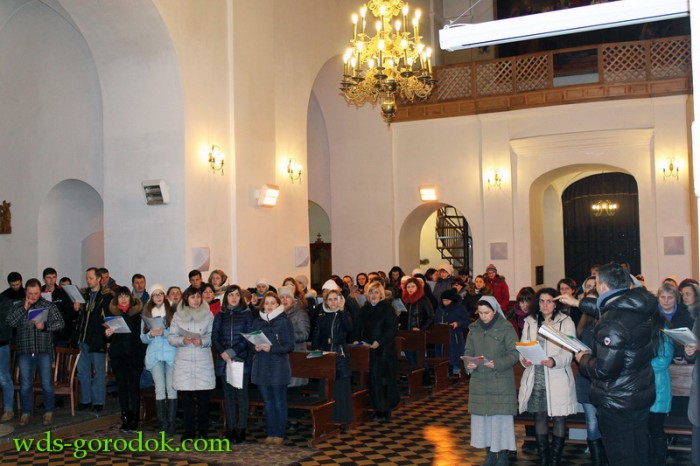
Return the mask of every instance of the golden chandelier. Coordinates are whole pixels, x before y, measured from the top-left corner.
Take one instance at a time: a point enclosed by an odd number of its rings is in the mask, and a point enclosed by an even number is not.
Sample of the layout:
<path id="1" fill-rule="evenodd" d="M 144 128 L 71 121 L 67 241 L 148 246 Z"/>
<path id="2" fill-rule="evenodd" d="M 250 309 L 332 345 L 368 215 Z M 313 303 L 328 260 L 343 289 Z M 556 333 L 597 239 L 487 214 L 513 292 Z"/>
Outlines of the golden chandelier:
<path id="1" fill-rule="evenodd" d="M 347 49 L 343 57 L 344 69 L 341 90 L 346 100 L 350 103 L 359 106 L 367 102 L 374 104 L 381 98 L 381 115 L 387 123 L 391 123 L 396 111 L 396 95 L 407 101 L 424 100 L 429 96 L 436 82 L 433 78 L 431 60 L 432 50 L 421 42 L 419 25 L 422 11 L 416 9 L 409 25 L 409 6 L 402 0 L 370 0 L 356 13 L 352 14 L 353 31 L 352 46 Z M 368 36 L 366 15 L 369 10 L 376 19 L 373 27 L 377 34 L 373 37 Z M 412 32 L 408 29 L 412 26 Z"/>

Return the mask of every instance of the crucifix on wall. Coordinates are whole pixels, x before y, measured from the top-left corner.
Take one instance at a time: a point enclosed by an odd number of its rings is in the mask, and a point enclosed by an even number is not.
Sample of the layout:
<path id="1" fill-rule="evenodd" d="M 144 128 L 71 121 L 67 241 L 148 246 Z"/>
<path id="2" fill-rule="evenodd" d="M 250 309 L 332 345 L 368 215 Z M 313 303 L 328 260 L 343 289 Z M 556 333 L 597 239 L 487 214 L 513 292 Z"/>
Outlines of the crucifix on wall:
<path id="1" fill-rule="evenodd" d="M 9 234 L 12 232 L 11 225 L 11 214 L 10 210 L 11 204 L 5 200 L 4 200 L 0 206 L 0 234 Z"/>

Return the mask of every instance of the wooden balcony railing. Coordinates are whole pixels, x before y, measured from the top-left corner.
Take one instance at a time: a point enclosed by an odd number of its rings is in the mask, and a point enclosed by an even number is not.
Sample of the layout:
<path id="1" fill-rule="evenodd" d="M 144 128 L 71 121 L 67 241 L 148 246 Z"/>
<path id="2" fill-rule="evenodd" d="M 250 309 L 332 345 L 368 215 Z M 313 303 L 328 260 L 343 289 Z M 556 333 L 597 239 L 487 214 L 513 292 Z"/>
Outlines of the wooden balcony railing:
<path id="1" fill-rule="evenodd" d="M 615 99 L 649 97 L 692 93 L 690 36 L 675 37 L 640 41 L 602 44 L 595 46 L 572 48 L 506 58 L 435 67 L 437 84 L 428 101 L 417 103 L 399 102 L 395 122 L 504 111 L 534 107 Z"/>

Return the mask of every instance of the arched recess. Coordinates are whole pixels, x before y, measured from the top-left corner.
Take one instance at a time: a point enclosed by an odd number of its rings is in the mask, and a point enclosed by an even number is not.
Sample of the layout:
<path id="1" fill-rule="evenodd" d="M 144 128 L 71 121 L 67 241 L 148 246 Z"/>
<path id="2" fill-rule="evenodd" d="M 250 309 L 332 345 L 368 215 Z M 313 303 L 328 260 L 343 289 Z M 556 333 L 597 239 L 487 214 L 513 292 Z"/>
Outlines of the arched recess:
<path id="1" fill-rule="evenodd" d="M 440 253 L 436 251 L 436 261 L 431 261 L 425 265 L 421 263 L 425 255 L 421 253 L 424 248 L 430 249 L 429 243 L 436 250 L 435 223 L 433 219 L 428 226 L 426 222 L 439 210 L 443 208 L 453 209 L 456 214 L 462 218 L 466 227 L 466 234 L 469 239 L 467 249 L 467 265 L 472 271 L 471 231 L 463 214 L 449 204 L 436 202 L 419 205 L 406 218 L 401 227 L 399 235 L 399 264 L 404 271 L 408 272 L 414 268 L 421 266 L 422 270 L 431 267 L 435 267 L 447 260 L 439 258 Z"/>
<path id="2" fill-rule="evenodd" d="M 310 264 L 310 272 L 311 286 L 316 289 L 320 289 L 323 283 L 332 273 L 332 246 L 331 225 L 329 217 L 325 210 L 318 204 L 312 201 L 308 201 L 309 209 L 308 213 L 309 221 L 309 236 L 311 263 Z"/>
<path id="3" fill-rule="evenodd" d="M 103 202 L 99 193 L 91 185 L 79 180 L 69 179 L 60 182 L 52 188 L 42 202 L 38 214 L 38 270 L 48 267 L 55 267 L 61 276 L 69 276 L 77 283 L 81 283 L 83 271 L 89 266 L 104 266 L 104 237 Z"/>
<path id="4" fill-rule="evenodd" d="M 529 194 L 530 219 L 531 269 L 535 272 L 532 281 L 532 285 L 537 286 L 554 284 L 565 275 L 564 233 L 561 195 L 568 186 L 586 177 L 604 172 L 617 172 L 629 174 L 629 172 L 619 167 L 600 164 L 576 164 L 558 168 L 542 174 L 531 184 Z M 544 267 L 541 277 L 536 271 L 538 267 Z M 577 279 L 581 277 L 571 277 Z"/>

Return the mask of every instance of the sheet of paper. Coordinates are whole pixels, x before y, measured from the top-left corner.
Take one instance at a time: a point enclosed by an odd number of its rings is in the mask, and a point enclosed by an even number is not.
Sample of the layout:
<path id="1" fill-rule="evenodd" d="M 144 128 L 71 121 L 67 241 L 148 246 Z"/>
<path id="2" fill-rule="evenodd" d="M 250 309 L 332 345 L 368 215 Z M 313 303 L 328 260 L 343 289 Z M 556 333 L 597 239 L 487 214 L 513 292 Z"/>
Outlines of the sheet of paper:
<path id="1" fill-rule="evenodd" d="M 162 317 L 161 316 L 155 317 L 156 318 L 150 317 L 151 318 L 142 315 L 142 319 L 143 319 L 148 329 L 160 329 L 164 328 L 164 322 Z"/>
<path id="2" fill-rule="evenodd" d="M 582 351 L 588 352 L 592 352 L 590 348 L 575 337 L 563 333 L 549 325 L 542 325 L 537 332 L 546 338 L 575 353 Z"/>
<path id="3" fill-rule="evenodd" d="M 683 327 L 675 329 L 662 329 L 662 331 L 676 342 L 684 346 L 697 346 L 699 342 L 698 340 L 690 329 L 686 327 Z"/>
<path id="4" fill-rule="evenodd" d="M 540 365 L 541 361 L 548 359 L 548 357 L 545 352 L 541 345 L 538 342 L 522 343 L 517 342 L 516 345 L 516 349 L 520 354 L 524 358 L 530 361 L 535 365 Z"/>
<path id="5" fill-rule="evenodd" d="M 272 344 L 265 334 L 259 330 L 254 332 L 246 333 L 241 333 L 241 335 L 254 345 L 258 346 L 259 345 L 272 345 Z"/>
<path id="6" fill-rule="evenodd" d="M 468 365 L 468 363 L 473 363 L 477 365 L 478 366 L 483 366 L 486 362 L 491 362 L 482 356 L 475 357 L 469 356 L 461 356 L 460 359 L 465 361 Z"/>
<path id="7" fill-rule="evenodd" d="M 31 309 L 28 311 L 27 318 L 28 320 L 32 320 L 44 322 L 48 319 L 48 308 L 38 308 L 36 309 Z"/>
<path id="8" fill-rule="evenodd" d="M 200 338 L 201 340 L 201 334 L 193 332 L 191 332 L 181 328 L 179 328 L 178 331 L 179 336 L 193 338 Z"/>
<path id="9" fill-rule="evenodd" d="M 47 301 L 52 302 L 52 293 L 50 292 L 42 292 L 41 295 L 42 298 Z"/>
<path id="10" fill-rule="evenodd" d="M 243 388 L 244 366 L 243 362 L 232 361 L 228 361 L 226 368 L 226 379 L 227 383 L 235 388 L 241 389 Z"/>
<path id="11" fill-rule="evenodd" d="M 111 317 L 105 317 L 105 321 L 103 325 L 108 328 L 113 328 L 115 333 L 131 333 L 130 329 L 126 323 L 123 317 L 119 316 L 115 316 Z"/>
<path id="12" fill-rule="evenodd" d="M 397 298 L 392 301 L 392 306 L 394 307 L 395 311 L 403 313 L 408 311 L 404 304 L 401 300 Z"/>
<path id="13" fill-rule="evenodd" d="M 74 285 L 63 285 L 62 287 L 66 292 L 73 303 L 78 303 L 83 304 L 86 303 L 81 294 L 79 289 Z"/>

